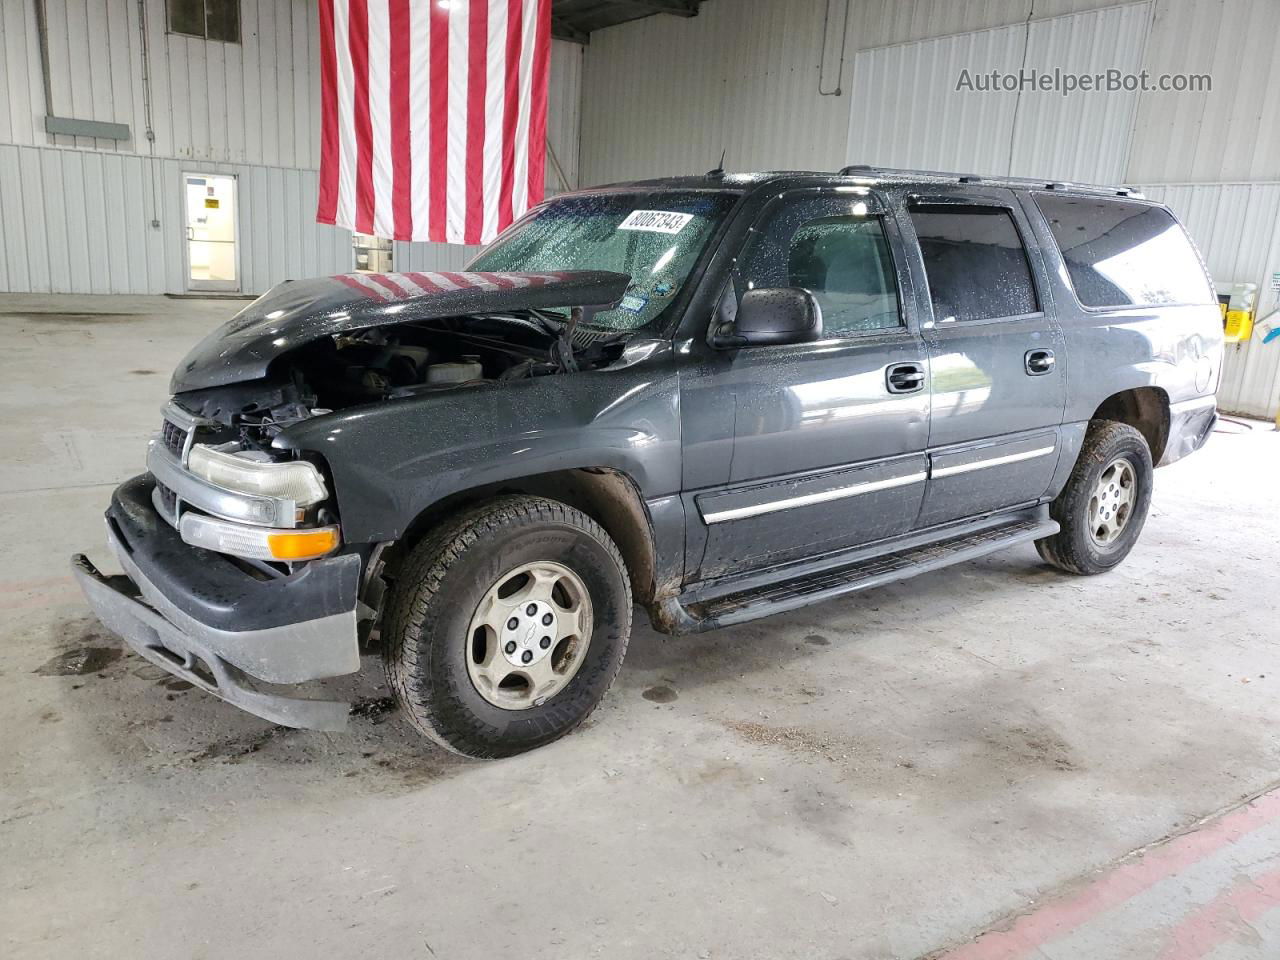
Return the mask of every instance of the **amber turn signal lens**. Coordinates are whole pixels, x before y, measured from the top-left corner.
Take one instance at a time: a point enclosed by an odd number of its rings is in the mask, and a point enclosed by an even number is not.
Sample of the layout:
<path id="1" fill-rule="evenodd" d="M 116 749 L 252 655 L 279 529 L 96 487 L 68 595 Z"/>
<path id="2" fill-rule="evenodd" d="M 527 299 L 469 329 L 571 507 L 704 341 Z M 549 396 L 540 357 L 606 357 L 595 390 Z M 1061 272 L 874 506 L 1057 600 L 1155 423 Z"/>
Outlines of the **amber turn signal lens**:
<path id="1" fill-rule="evenodd" d="M 300 560 L 311 559 L 325 555 L 337 547 L 339 542 L 338 528 L 329 527 L 315 530 L 272 533 L 268 535 L 268 545 L 272 556 L 278 560 Z"/>

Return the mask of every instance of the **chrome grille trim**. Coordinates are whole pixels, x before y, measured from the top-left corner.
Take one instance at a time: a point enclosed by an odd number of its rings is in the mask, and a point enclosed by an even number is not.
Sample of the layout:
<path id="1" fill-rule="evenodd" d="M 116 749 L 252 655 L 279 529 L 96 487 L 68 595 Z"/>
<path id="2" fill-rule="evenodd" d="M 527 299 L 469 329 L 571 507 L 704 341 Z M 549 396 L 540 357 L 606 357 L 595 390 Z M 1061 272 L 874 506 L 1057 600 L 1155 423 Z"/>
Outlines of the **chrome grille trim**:
<path id="1" fill-rule="evenodd" d="M 189 412 L 171 399 L 162 408 L 162 428 L 153 445 L 159 444 L 169 453 L 179 468 L 184 472 L 198 430 L 202 427 L 217 427 L 216 422 Z M 159 515 L 177 529 L 182 511 L 183 499 L 177 486 L 171 482 L 166 484 L 160 476 L 156 474 L 157 484 L 152 499 Z M 150 449 L 148 455 L 148 469 L 157 474 L 151 465 Z"/>

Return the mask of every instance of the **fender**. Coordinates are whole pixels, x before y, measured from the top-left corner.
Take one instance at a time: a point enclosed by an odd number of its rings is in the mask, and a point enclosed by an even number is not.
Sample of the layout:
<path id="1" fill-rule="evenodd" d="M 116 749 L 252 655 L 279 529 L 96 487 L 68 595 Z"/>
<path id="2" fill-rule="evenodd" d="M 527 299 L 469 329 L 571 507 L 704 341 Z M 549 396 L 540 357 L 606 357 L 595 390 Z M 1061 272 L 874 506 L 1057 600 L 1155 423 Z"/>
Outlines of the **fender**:
<path id="1" fill-rule="evenodd" d="M 1173 403 L 1213 393 L 1222 364 L 1222 341 L 1220 315 L 1214 307 L 1197 305 L 1164 308 L 1158 311 L 1136 308 L 1094 324 L 1071 322 L 1063 325 L 1068 347 L 1068 401 L 1064 419 L 1068 423 L 1085 421 L 1111 396 L 1144 387 L 1159 388 Z M 1079 357 L 1091 358 L 1087 364 L 1075 360 Z"/>
<path id="2" fill-rule="evenodd" d="M 348 544 L 398 540 L 417 516 L 443 498 L 477 487 L 537 474 L 586 467 L 608 467 L 630 476 L 646 502 L 679 493 L 681 479 L 679 386 L 669 341 L 660 341 L 632 351 L 611 368 L 455 389 L 398 401 L 352 408 L 301 422 L 280 433 L 274 446 L 316 454 L 327 464 L 334 486 L 344 539 Z"/>

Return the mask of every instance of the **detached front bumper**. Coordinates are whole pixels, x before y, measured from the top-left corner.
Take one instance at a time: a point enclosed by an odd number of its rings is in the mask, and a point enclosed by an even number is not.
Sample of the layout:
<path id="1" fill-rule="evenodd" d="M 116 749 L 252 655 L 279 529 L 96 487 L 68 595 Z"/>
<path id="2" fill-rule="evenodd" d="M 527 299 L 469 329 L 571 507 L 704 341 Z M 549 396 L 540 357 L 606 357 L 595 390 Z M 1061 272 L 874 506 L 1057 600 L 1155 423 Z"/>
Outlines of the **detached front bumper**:
<path id="1" fill-rule="evenodd" d="M 288 685 L 357 672 L 360 664 L 357 635 L 357 599 L 361 569 L 361 559 L 352 553 L 313 562 L 291 576 L 261 580 L 221 555 L 189 546 L 155 511 L 151 501 L 154 482 L 145 474 L 118 487 L 107 513 L 108 541 L 126 575 L 104 577 L 83 554 L 73 557 L 73 571 L 98 618 L 143 657 L 196 686 L 251 713 L 285 726 L 327 730 L 344 729 L 350 705 L 345 702 L 297 698 L 259 689 L 262 684 Z"/>

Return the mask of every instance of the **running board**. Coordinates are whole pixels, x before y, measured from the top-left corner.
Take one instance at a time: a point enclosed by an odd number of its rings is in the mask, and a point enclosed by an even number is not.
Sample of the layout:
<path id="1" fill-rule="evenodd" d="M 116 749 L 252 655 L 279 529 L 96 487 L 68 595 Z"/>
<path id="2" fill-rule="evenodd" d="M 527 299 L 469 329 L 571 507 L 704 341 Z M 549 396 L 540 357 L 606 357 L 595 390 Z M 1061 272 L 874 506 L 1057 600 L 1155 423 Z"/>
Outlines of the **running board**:
<path id="1" fill-rule="evenodd" d="M 728 626 L 795 609 L 861 590 L 872 588 L 978 558 L 1014 545 L 1056 534 L 1060 529 L 1057 522 L 1042 516 L 1017 521 L 871 558 L 809 576 L 781 581 L 695 603 L 684 609 L 677 632 L 698 632 Z"/>

